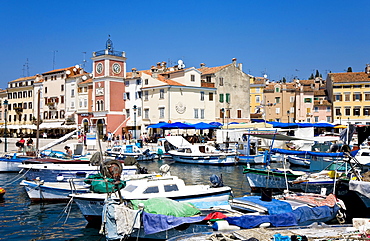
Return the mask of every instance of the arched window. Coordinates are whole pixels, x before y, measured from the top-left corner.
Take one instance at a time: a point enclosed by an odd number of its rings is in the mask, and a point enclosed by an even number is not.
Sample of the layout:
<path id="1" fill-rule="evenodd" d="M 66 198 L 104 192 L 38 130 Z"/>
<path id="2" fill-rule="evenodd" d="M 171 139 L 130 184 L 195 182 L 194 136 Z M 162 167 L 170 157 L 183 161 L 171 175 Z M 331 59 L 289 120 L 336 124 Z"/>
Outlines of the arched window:
<path id="1" fill-rule="evenodd" d="M 96 103 L 96 111 L 103 111 L 104 109 L 104 104 L 103 100 L 98 100 Z"/>

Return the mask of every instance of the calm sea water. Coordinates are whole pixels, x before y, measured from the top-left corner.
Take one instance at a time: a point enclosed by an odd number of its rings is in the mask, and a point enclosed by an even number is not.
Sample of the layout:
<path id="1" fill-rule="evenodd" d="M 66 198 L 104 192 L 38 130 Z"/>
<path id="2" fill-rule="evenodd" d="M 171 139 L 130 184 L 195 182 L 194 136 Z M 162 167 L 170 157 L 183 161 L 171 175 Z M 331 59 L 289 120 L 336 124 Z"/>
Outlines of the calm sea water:
<path id="1" fill-rule="evenodd" d="M 76 204 L 67 205 L 66 203 L 50 204 L 35 204 L 31 203 L 25 191 L 19 184 L 21 180 L 17 173 L 0 173 L 0 187 L 4 187 L 7 191 L 4 197 L 0 202 L 0 240 L 93 240 L 106 240 L 99 233 L 99 228 L 95 227 L 90 227 L 82 215 Z M 171 167 L 170 171 L 172 175 L 176 175 L 184 179 L 186 184 L 209 184 L 209 177 L 214 174 L 222 177 L 225 185 L 232 187 L 234 196 L 238 197 L 249 193 L 250 189 L 242 172 L 242 166 L 213 166 L 184 164 L 176 163 L 170 160 L 162 160 L 164 161 L 146 162 L 141 162 L 141 166 L 146 167 L 150 172 L 154 172 L 158 171 L 160 166 L 168 163 Z"/>

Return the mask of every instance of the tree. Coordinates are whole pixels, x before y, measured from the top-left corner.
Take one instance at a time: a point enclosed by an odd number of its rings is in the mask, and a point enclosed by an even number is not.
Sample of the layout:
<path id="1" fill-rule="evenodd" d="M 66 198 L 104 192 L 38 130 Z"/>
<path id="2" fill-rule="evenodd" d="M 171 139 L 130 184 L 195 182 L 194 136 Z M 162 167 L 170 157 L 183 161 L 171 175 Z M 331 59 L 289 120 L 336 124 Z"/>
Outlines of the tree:
<path id="1" fill-rule="evenodd" d="M 348 67 L 347 72 L 353 72 L 352 69 L 352 67 Z"/>
<path id="2" fill-rule="evenodd" d="M 285 83 L 286 83 L 286 79 L 287 78 L 283 77 L 282 82 Z"/>
<path id="3" fill-rule="evenodd" d="M 313 72 L 309 78 L 310 79 L 314 79 L 314 77 Z"/>
<path id="4" fill-rule="evenodd" d="M 316 70 L 315 78 L 320 77 L 320 74 L 318 70 Z"/>

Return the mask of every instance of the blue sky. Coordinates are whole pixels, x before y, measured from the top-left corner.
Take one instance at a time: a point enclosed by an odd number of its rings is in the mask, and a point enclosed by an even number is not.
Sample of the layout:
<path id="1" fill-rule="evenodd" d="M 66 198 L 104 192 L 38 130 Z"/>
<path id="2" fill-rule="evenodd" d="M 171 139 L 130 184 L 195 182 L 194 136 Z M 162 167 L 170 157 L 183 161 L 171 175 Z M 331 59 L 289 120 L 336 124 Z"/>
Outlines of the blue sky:
<path id="1" fill-rule="evenodd" d="M 24 76 L 37 74 L 82 63 L 87 59 L 86 70 L 91 71 L 91 57 L 93 51 L 103 50 L 109 34 L 116 50 L 126 52 L 128 72 L 134 67 L 140 70 L 147 69 L 159 62 L 176 63 L 181 58 L 187 67 L 199 67 L 201 62 L 210 67 L 229 64 L 234 56 L 243 66 L 243 71 L 258 77 L 266 73 L 271 80 L 278 80 L 284 77 L 289 81 L 296 76 L 301 79 L 306 79 L 317 70 L 325 77 L 328 72 L 344 72 L 351 66 L 354 72 L 363 71 L 366 64 L 370 62 L 370 32 L 368 28 L 370 17 L 370 0 L 345 1 L 341 0 L 311 1 L 272 1 L 240 0 L 221 1 L 217 0 L 159 1 L 127 1 L 123 0 L 99 1 L 51 1 L 3 0 L 0 9 L 1 29 L 0 33 L 1 43 L 0 88 L 6 88 L 7 82 Z M 28 71 L 24 68 L 28 58 Z"/>

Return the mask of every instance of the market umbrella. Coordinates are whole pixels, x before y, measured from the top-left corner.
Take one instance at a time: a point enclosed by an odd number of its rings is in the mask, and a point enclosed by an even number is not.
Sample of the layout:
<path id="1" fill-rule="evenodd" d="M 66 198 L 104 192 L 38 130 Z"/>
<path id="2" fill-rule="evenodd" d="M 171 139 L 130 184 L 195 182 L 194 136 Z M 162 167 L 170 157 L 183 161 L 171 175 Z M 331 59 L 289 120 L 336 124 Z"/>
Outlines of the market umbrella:
<path id="1" fill-rule="evenodd" d="M 163 122 L 158 122 L 160 123 L 150 125 L 146 128 L 160 128 L 165 125 L 169 123 Z"/>
<path id="2" fill-rule="evenodd" d="M 217 126 L 209 124 L 202 122 L 198 122 L 200 123 L 197 123 L 193 125 L 195 128 L 196 129 L 202 129 L 200 130 L 207 129 L 213 129 L 218 128 Z"/>
<path id="3" fill-rule="evenodd" d="M 167 123 L 166 125 L 162 125 L 161 127 L 158 128 L 167 129 L 194 129 L 196 128 L 192 125 L 185 124 L 180 122 L 177 122 L 173 123 Z"/>
<path id="4" fill-rule="evenodd" d="M 222 126 L 224 125 L 218 122 L 211 122 L 208 124 L 218 127 Z"/>

